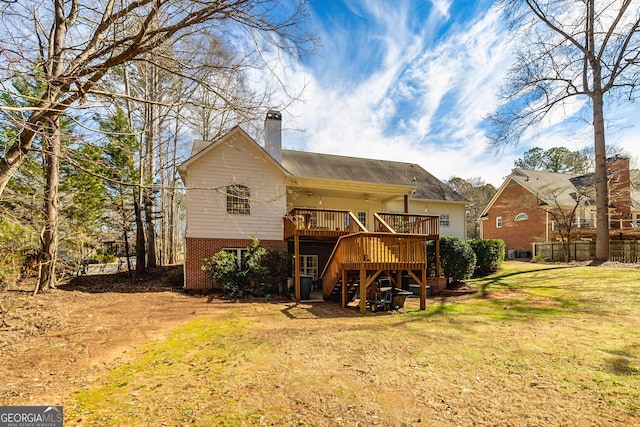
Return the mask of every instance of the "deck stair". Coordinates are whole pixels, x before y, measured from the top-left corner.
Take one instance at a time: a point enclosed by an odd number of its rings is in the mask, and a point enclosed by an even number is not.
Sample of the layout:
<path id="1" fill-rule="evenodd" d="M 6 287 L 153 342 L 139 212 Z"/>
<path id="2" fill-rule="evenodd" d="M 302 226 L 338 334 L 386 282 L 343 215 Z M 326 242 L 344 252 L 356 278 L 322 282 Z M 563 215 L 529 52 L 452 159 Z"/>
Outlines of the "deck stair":
<path id="1" fill-rule="evenodd" d="M 358 275 L 361 270 L 376 272 L 385 271 L 410 270 L 421 270 L 425 268 L 426 260 L 426 242 L 423 236 L 412 235 L 408 234 L 372 233 L 363 232 L 341 237 L 338 241 L 322 275 L 323 285 L 323 293 L 325 300 L 338 291 L 334 288 L 346 278 L 353 278 L 347 283 L 354 283 L 358 281 Z"/>
<path id="2" fill-rule="evenodd" d="M 373 212 L 372 233 L 351 211 L 302 208 L 293 208 L 284 218 L 284 239 L 293 242 L 295 260 L 301 256 L 300 249 L 301 242 L 318 241 L 330 241 L 336 243 L 321 275 L 323 295 L 325 300 L 339 296 L 344 306 L 357 289 L 361 313 L 366 311 L 367 288 L 383 275 L 390 277 L 396 287 L 400 285 L 401 275 L 406 274 L 422 286 L 420 309 L 425 307 L 425 291 L 427 264 L 426 255 L 427 241 L 435 241 L 436 259 L 436 275 L 439 275 L 439 216 L 433 215 Z M 295 282 L 296 299 L 300 299 L 300 264 L 296 261 Z"/>

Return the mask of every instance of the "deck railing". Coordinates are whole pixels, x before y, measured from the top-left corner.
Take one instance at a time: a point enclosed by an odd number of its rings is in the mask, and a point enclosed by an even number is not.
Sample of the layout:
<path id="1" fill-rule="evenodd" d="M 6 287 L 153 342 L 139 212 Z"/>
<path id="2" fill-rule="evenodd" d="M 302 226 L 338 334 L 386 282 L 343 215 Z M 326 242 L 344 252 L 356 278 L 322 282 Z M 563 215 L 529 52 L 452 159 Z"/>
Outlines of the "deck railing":
<path id="1" fill-rule="evenodd" d="M 343 210 L 335 210 L 304 208 L 294 208 L 284 217 L 284 238 L 288 239 L 292 237 L 296 234 L 300 236 L 331 237 L 338 237 L 348 234 L 367 230 L 358 220 L 352 212 Z"/>
<path id="2" fill-rule="evenodd" d="M 390 268 L 397 269 L 418 269 L 426 264 L 426 241 L 425 236 L 384 232 L 378 233 L 367 233 L 363 232 L 341 236 L 322 274 L 323 286 L 323 293 L 326 299 L 333 290 L 343 269 L 355 270 L 364 267 L 369 270 Z"/>
<path id="3" fill-rule="evenodd" d="M 439 233 L 439 216 L 435 215 L 405 214 L 406 213 L 374 213 L 374 231 L 379 232 L 405 233 L 410 234 L 416 234 L 432 236 L 437 236 Z"/>
<path id="4" fill-rule="evenodd" d="M 640 229 L 640 219 L 609 219 L 609 230 L 627 230 Z M 582 219 L 575 221 L 571 224 L 571 229 L 596 229 L 596 218 L 591 218 L 589 219 Z M 551 231 L 557 231 L 563 229 L 557 221 L 551 221 Z"/>

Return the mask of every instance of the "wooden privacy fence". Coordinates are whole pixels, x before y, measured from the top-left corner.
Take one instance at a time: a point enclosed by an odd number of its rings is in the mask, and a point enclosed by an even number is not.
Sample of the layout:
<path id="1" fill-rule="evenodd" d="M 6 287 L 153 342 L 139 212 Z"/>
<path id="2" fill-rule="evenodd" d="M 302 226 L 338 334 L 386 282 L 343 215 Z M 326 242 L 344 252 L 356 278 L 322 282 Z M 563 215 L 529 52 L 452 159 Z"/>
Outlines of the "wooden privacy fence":
<path id="1" fill-rule="evenodd" d="M 595 241 L 579 241 L 567 243 L 559 242 L 533 243 L 533 257 L 542 258 L 546 260 L 553 261 L 563 262 L 568 251 L 570 261 L 587 261 L 595 259 Z M 640 263 L 640 241 L 636 240 L 612 240 L 610 243 L 610 261 L 629 263 Z"/>

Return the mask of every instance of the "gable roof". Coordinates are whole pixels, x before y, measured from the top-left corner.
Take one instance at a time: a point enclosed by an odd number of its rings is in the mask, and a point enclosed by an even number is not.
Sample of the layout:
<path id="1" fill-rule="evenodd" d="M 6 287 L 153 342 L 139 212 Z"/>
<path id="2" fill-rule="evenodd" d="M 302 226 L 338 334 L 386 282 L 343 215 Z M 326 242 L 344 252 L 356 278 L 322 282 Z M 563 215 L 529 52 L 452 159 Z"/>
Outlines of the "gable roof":
<path id="1" fill-rule="evenodd" d="M 486 216 L 493 205 L 500 197 L 503 191 L 514 183 L 524 188 L 537 197 L 549 204 L 559 204 L 574 203 L 573 199 L 570 194 L 577 191 L 569 179 L 576 177 L 576 175 L 572 175 L 550 172 L 515 168 L 499 188 L 480 214 L 481 218 Z"/>
<path id="2" fill-rule="evenodd" d="M 445 201 L 461 203 L 469 203 L 466 199 L 417 164 L 393 161 L 361 158 L 282 149 L 282 164 L 278 163 L 272 156 L 240 127 L 236 126 L 223 136 L 214 142 L 195 140 L 190 158 L 182 163 L 178 169 L 184 180 L 184 174 L 189 166 L 215 149 L 222 144 L 231 142 L 234 135 L 240 135 L 252 143 L 267 158 L 272 162 L 287 176 L 298 178 L 319 179 L 331 181 L 353 182 L 386 186 L 404 187 L 413 191 L 410 197 L 414 199 Z"/>
<path id="3" fill-rule="evenodd" d="M 585 176 L 580 176 L 573 174 L 567 174 L 515 168 L 512 174 L 513 179 L 540 199 L 550 204 L 562 206 L 571 206 L 575 205 L 575 198 L 579 194 L 585 194 L 589 186 L 589 179 Z M 576 187 L 577 183 L 581 187 Z"/>
<path id="4" fill-rule="evenodd" d="M 581 195 L 583 199 L 580 204 L 587 205 L 595 205 L 596 200 L 595 185 L 595 174 L 591 173 L 583 175 L 567 174 L 515 168 L 507 178 L 480 215 L 485 216 L 504 189 L 514 182 L 526 189 L 543 201 L 550 205 L 570 207 L 575 206 L 577 196 Z M 640 191 L 635 190 L 632 183 L 631 200 L 631 205 L 634 210 L 640 210 Z"/>
<path id="5" fill-rule="evenodd" d="M 369 183 L 385 185 L 398 185 L 411 187 L 415 190 L 410 197 L 414 199 L 450 201 L 468 203 L 466 199 L 417 164 L 393 161 L 361 158 L 282 149 L 282 165 L 292 176 L 298 177 Z"/>
<path id="6" fill-rule="evenodd" d="M 217 148 L 218 147 L 227 143 L 231 144 L 234 136 L 238 136 L 243 138 L 250 144 L 266 159 L 285 174 L 289 174 L 285 169 L 266 152 L 266 150 L 261 146 L 239 126 L 236 126 L 227 133 L 215 141 L 211 142 L 209 141 L 195 140 L 192 150 L 192 156 L 178 166 L 178 171 L 183 178 L 183 181 L 185 179 L 184 174 L 189 166 Z"/>

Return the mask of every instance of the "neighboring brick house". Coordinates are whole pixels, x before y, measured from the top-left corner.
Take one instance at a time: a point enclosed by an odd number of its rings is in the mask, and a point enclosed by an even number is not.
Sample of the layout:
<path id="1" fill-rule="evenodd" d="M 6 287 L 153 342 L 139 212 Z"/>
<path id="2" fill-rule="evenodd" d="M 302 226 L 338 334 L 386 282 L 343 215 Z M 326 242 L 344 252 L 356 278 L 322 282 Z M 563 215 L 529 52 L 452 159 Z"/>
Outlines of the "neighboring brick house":
<path id="1" fill-rule="evenodd" d="M 591 240 L 595 239 L 596 214 L 594 174 L 576 175 L 547 172 L 515 168 L 481 214 L 481 232 L 483 238 L 505 240 L 508 257 L 528 257 L 532 252 L 532 244 L 557 240 L 561 238 L 559 232 L 561 227 L 556 219 L 564 215 L 568 216 L 573 214 L 566 223 L 572 223 L 572 239 Z M 609 172 L 610 226 L 612 237 L 620 238 L 625 235 L 635 235 L 639 233 L 640 217 L 640 197 L 631 184 L 628 158 L 617 156 L 607 159 L 607 168 Z"/>
<path id="2" fill-rule="evenodd" d="M 287 220 L 316 230 L 315 240 L 308 239 L 297 246 L 299 271 L 319 279 L 338 238 L 352 222 L 362 229 L 372 231 L 382 223 L 378 213 L 407 213 L 403 227 L 409 227 L 408 218 L 426 221 L 433 216 L 441 234 L 466 238 L 465 210 L 468 201 L 416 164 L 331 155 L 282 149 L 280 112 L 269 110 L 265 122 L 265 144 L 264 148 L 238 126 L 216 141 L 195 141 L 191 158 L 180 165 L 179 171 L 186 187 L 185 289 L 203 290 L 210 286 L 210 280 L 201 269 L 202 261 L 222 249 L 242 251 L 254 236 L 264 245 L 294 252 L 293 239 L 286 231 Z"/>

